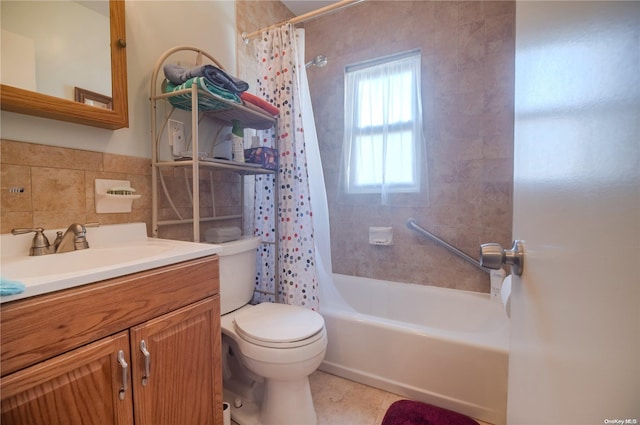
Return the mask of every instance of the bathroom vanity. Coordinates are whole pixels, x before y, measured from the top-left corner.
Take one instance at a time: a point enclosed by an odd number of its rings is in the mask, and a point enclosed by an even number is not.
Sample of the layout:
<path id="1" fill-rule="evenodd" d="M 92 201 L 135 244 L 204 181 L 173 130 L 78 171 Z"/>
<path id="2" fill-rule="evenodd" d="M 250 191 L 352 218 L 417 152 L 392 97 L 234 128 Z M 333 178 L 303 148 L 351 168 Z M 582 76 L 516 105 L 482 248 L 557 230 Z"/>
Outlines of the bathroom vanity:
<path id="1" fill-rule="evenodd" d="M 0 307 L 1 333 L 0 391 L 1 399 L 0 423 L 27 425 L 105 425 L 222 424 L 222 395 L 219 281 L 218 256 L 209 253 L 198 257 L 41 294 L 3 302 Z M 95 248 L 94 253 L 109 252 L 97 242 Z M 73 256 L 74 252 L 47 256 Z"/>

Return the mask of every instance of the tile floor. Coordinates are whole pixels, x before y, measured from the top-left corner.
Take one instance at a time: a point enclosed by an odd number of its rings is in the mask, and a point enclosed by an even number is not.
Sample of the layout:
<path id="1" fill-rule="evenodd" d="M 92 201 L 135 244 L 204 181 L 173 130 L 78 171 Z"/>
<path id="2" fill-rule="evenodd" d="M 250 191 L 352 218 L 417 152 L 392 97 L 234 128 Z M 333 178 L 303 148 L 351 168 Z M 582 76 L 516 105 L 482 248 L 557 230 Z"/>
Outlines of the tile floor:
<path id="1" fill-rule="evenodd" d="M 392 403 L 405 397 L 394 394 L 320 371 L 316 371 L 309 377 L 315 406 L 318 417 L 318 425 L 380 425 L 388 408 Z M 478 421 L 480 425 L 491 425 L 484 422 Z"/>

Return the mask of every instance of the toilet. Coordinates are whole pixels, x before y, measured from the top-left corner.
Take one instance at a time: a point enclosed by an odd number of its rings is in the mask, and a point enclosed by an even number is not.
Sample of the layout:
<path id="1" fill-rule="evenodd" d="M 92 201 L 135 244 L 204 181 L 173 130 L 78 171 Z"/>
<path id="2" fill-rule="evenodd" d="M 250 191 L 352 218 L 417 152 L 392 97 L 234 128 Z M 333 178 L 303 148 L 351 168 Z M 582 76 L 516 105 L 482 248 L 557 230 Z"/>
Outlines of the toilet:
<path id="1" fill-rule="evenodd" d="M 327 336 L 322 316 L 316 312 L 300 307 L 274 303 L 248 304 L 253 296 L 256 274 L 256 255 L 262 239 L 255 237 L 245 237 L 239 240 L 220 244 L 223 248 L 219 254 L 223 377 L 224 401 L 231 405 L 231 418 L 240 425 L 315 425 L 317 420 L 310 389 L 308 377 L 317 369 L 324 357 L 327 345 Z"/>

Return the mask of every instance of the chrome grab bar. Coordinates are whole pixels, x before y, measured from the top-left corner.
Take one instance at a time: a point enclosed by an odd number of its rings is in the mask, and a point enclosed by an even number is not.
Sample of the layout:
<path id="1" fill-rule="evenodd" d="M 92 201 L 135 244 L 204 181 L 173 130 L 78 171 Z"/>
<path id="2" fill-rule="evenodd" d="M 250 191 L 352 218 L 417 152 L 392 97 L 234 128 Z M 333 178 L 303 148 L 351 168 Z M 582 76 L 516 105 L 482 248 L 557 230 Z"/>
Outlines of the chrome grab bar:
<path id="1" fill-rule="evenodd" d="M 454 246 L 443 240 L 438 237 L 427 230 L 418 225 L 413 218 L 407 219 L 406 225 L 409 229 L 431 240 L 437 244 L 445 248 L 457 256 L 461 258 L 480 270 L 481 270 L 489 274 L 490 270 L 481 266 L 479 261 L 470 256 Z"/>

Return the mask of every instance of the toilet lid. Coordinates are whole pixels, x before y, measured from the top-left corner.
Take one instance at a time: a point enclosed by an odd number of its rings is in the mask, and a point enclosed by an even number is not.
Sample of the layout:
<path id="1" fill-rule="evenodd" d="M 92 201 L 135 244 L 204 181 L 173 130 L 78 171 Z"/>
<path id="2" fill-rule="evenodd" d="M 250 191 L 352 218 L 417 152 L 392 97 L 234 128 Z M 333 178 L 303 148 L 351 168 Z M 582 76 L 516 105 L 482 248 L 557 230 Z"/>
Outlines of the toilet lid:
<path id="1" fill-rule="evenodd" d="M 244 338 L 269 343 L 288 343 L 305 340 L 320 332 L 324 326 L 324 321 L 321 315 L 316 312 L 300 307 L 282 304 L 268 303 L 261 303 L 237 314 L 234 319 L 237 331 Z"/>

